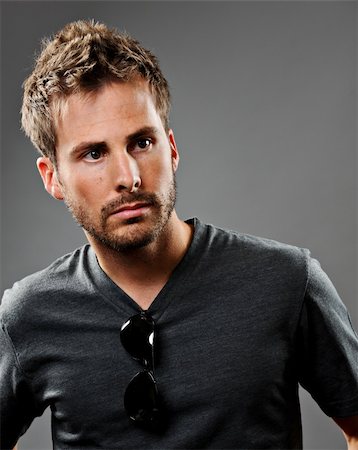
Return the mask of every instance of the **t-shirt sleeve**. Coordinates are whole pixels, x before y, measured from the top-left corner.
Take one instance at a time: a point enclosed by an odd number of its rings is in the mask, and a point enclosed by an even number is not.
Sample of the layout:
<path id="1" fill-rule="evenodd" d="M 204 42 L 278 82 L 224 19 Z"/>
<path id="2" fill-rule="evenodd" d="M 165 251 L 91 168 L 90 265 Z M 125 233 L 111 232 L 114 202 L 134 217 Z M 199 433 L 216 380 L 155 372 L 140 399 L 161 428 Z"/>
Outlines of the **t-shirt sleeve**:
<path id="1" fill-rule="evenodd" d="M 308 257 L 308 278 L 299 326 L 299 382 L 313 397 L 325 414 L 332 417 L 346 417 L 358 414 L 358 337 L 353 327 L 347 310 L 332 283 L 321 267 L 318 261 Z"/>
<path id="2" fill-rule="evenodd" d="M 21 372 L 11 340 L 4 325 L 0 321 L 0 414 L 0 449 L 12 449 L 15 445 L 19 438 L 28 428 L 33 420 L 38 414 L 36 410 L 31 391 L 30 382 Z"/>

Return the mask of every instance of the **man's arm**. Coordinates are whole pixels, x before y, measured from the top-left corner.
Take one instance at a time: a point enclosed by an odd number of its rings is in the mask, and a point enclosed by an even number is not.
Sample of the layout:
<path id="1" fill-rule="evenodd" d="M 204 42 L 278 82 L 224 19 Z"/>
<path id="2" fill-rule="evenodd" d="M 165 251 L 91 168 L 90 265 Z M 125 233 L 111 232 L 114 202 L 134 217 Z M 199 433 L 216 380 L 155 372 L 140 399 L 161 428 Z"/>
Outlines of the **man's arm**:
<path id="1" fill-rule="evenodd" d="M 354 416 L 342 418 L 333 417 L 333 419 L 341 429 L 347 441 L 348 446 L 348 450 L 358 450 L 358 415 Z"/>
<path id="2" fill-rule="evenodd" d="M 5 325 L 0 322 L 0 383 L 1 387 L 0 392 L 0 447 L 3 448 L 17 450 L 17 442 L 22 434 L 28 427 L 36 415 L 36 411 L 33 407 L 32 392 L 27 382 L 28 380 L 24 378 L 18 368 L 14 349 L 9 339 Z"/>

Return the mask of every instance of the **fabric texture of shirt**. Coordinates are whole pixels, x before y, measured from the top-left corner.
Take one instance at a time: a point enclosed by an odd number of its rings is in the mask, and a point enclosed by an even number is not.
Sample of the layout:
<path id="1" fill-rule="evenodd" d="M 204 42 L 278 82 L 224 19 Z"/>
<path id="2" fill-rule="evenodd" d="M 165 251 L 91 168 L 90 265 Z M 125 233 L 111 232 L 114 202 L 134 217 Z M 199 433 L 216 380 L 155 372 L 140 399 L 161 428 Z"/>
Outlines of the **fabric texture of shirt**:
<path id="1" fill-rule="evenodd" d="M 2 448 L 11 448 L 30 425 L 47 407 L 51 407 L 53 444 L 55 449 L 175 449 L 213 448 L 222 449 L 302 449 L 301 420 L 298 393 L 298 383 L 308 390 L 324 412 L 330 416 L 344 417 L 358 414 L 358 339 L 352 327 L 348 313 L 331 282 L 308 250 L 266 239 L 220 229 L 192 218 L 195 230 L 190 248 L 148 310 L 157 327 L 155 375 L 169 421 L 167 430 L 159 434 L 137 428 L 128 418 L 123 405 L 123 394 L 131 378 L 141 369 L 141 365 L 130 357 L 120 342 L 120 328 L 127 319 L 141 311 L 140 307 L 102 271 L 89 244 L 57 260 L 49 267 L 18 282 L 4 294 L 1 308 L 0 360 L 1 384 L 1 422 Z"/>

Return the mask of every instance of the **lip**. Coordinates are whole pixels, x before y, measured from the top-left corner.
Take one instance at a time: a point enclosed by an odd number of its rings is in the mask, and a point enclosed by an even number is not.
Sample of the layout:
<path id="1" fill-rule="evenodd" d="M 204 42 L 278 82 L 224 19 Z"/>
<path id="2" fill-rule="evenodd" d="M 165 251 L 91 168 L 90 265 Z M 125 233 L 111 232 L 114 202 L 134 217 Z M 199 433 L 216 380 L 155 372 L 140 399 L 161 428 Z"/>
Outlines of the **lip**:
<path id="1" fill-rule="evenodd" d="M 127 219 L 131 218 L 138 217 L 146 213 L 150 209 L 150 205 L 149 205 L 145 203 L 136 203 L 132 204 L 129 204 L 121 206 L 118 210 L 114 211 L 111 215 L 112 215 L 119 218 Z"/>

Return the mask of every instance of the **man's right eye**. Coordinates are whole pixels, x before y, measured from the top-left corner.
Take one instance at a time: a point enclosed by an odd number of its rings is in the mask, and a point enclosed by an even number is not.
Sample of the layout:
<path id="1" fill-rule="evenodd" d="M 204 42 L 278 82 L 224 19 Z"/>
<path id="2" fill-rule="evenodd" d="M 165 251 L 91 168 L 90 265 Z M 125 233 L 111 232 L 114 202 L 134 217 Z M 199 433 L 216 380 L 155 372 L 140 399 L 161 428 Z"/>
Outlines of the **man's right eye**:
<path id="1" fill-rule="evenodd" d="M 88 161 L 92 161 L 97 160 L 101 158 L 103 153 L 101 150 L 92 150 L 90 151 L 84 155 L 84 159 Z"/>

